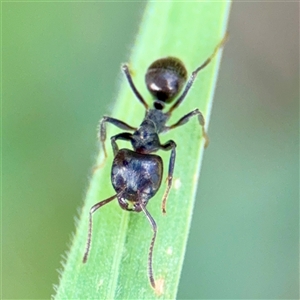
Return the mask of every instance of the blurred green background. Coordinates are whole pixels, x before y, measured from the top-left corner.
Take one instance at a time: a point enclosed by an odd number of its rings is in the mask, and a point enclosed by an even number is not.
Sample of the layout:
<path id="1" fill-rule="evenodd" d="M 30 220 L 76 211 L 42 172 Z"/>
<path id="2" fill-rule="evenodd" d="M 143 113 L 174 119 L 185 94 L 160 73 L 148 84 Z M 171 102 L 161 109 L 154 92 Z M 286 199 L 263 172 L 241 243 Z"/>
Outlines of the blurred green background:
<path id="1" fill-rule="evenodd" d="M 109 2 L 20 3 L 2 3 L 2 176 L 2 299 L 48 299 L 53 292 L 53 284 L 58 284 L 58 271 L 62 257 L 67 249 L 74 227 L 74 217 L 81 206 L 97 152 L 96 127 L 101 116 L 111 113 L 121 76 L 120 63 L 128 60 L 145 4 Z M 209 129 L 211 142 L 205 154 L 189 242 L 178 295 L 178 299 L 276 299 L 298 299 L 299 235 L 299 3 L 260 3 L 240 2 L 233 5 L 229 24 L 230 40 L 225 47 Z M 178 152 L 181 146 L 178 140 Z"/>

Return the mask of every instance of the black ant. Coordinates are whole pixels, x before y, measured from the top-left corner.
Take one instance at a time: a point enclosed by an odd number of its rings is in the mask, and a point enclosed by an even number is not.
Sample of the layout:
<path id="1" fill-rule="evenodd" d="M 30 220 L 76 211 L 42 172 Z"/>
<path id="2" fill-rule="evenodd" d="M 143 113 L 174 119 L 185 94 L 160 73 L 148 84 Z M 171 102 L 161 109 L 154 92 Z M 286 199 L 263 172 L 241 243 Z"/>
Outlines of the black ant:
<path id="1" fill-rule="evenodd" d="M 163 162 L 160 156 L 152 154 L 160 150 L 171 151 L 167 180 L 167 186 L 162 199 L 162 212 L 166 214 L 166 202 L 172 183 L 176 152 L 176 144 L 172 139 L 162 144 L 158 134 L 171 130 L 188 122 L 191 117 L 196 116 L 202 129 L 202 135 L 205 140 L 205 148 L 208 144 L 208 138 L 205 129 L 205 120 L 199 109 L 195 109 L 181 118 L 171 126 L 166 125 L 173 111 L 182 103 L 191 87 L 199 71 L 208 65 L 216 54 L 219 48 L 223 46 L 227 37 L 227 34 L 216 47 L 211 56 L 193 72 L 187 82 L 187 71 L 183 63 L 178 58 L 168 57 L 156 60 L 148 68 L 145 77 L 146 86 L 154 99 L 153 108 L 150 108 L 134 85 L 128 65 L 123 63 L 122 69 L 134 94 L 145 108 L 146 114 L 139 128 L 133 127 L 122 121 L 105 115 L 100 122 L 100 139 L 106 159 L 107 155 L 105 146 L 106 134 L 106 123 L 110 123 L 121 129 L 134 132 L 123 132 L 111 137 L 111 143 L 114 155 L 111 172 L 111 180 L 116 194 L 92 206 L 89 213 L 89 226 L 88 237 L 83 262 L 86 263 L 90 251 L 92 230 L 92 216 L 95 211 L 106 204 L 117 198 L 121 208 L 128 211 L 139 212 L 143 211 L 151 225 L 153 234 L 149 250 L 148 265 L 148 275 L 152 288 L 156 288 L 153 272 L 152 262 L 153 250 L 157 232 L 157 226 L 153 218 L 146 208 L 148 202 L 156 193 L 160 187 L 163 173 Z M 119 149 L 116 140 L 130 141 L 134 151 L 127 149 Z M 165 105 L 171 103 L 179 94 L 184 86 L 183 92 L 165 113 L 163 111 Z"/>

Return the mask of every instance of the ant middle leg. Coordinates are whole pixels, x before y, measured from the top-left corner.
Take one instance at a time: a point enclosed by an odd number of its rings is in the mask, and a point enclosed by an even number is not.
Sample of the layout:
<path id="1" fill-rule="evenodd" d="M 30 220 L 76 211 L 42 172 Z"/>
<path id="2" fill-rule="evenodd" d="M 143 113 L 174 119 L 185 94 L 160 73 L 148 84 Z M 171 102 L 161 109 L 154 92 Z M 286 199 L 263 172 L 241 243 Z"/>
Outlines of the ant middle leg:
<path id="1" fill-rule="evenodd" d="M 203 115 L 199 109 L 196 109 L 185 115 L 178 121 L 174 124 L 170 126 L 165 126 L 164 130 L 163 131 L 165 132 L 180 126 L 183 125 L 188 122 L 190 118 L 194 116 L 198 116 L 198 120 L 200 125 L 202 129 L 202 137 L 204 138 L 205 142 L 204 146 L 205 148 L 207 147 L 209 143 L 209 139 L 205 129 L 205 120 Z"/>

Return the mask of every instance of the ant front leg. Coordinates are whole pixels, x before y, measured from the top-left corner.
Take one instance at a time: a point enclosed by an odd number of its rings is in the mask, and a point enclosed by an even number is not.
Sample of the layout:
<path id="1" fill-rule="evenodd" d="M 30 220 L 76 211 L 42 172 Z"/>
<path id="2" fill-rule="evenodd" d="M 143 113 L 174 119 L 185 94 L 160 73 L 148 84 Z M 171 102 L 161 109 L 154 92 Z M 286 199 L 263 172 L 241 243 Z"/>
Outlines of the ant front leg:
<path id="1" fill-rule="evenodd" d="M 105 158 L 107 158 L 107 153 L 105 145 L 106 137 L 106 124 L 107 122 L 112 124 L 119 128 L 125 130 L 134 131 L 138 128 L 133 127 L 122 121 L 117 119 L 106 116 L 104 116 L 101 120 L 99 126 L 100 127 L 99 134 L 99 139 L 102 145 L 102 147 L 104 151 Z"/>
<path id="2" fill-rule="evenodd" d="M 101 143 L 102 147 L 104 151 L 104 158 L 102 162 L 98 165 L 93 168 L 93 173 L 99 169 L 102 168 L 107 157 L 107 153 L 105 145 L 106 137 L 106 124 L 107 122 L 112 124 L 121 129 L 126 130 L 134 131 L 138 128 L 133 127 L 122 121 L 117 119 L 106 116 L 104 116 L 101 120 L 99 126 L 100 127 L 99 134 L 99 139 Z"/>
<path id="3" fill-rule="evenodd" d="M 125 133 L 121 133 L 111 137 L 111 143 L 113 150 L 114 156 L 116 156 L 118 151 L 119 151 L 119 148 L 116 142 L 116 140 L 132 141 L 132 135 L 131 133 L 123 132 Z"/>
<path id="4" fill-rule="evenodd" d="M 180 126 L 183 125 L 188 122 L 190 118 L 194 116 L 198 116 L 198 120 L 200 125 L 202 128 L 202 135 L 205 141 L 204 147 L 206 148 L 207 147 L 209 143 L 209 139 L 207 134 L 205 130 L 205 120 L 203 115 L 200 111 L 199 109 L 195 109 L 181 118 L 179 121 L 174 124 L 170 126 L 166 126 L 164 129 L 164 133 L 165 132 Z"/>
<path id="5" fill-rule="evenodd" d="M 169 163 L 169 167 L 167 181 L 167 187 L 163 196 L 162 205 L 162 211 L 164 215 L 166 212 L 166 203 L 169 192 L 172 184 L 174 167 L 175 166 L 176 150 L 176 144 L 174 141 L 170 140 L 163 145 L 159 148 L 166 151 L 171 150 L 171 153 Z"/>

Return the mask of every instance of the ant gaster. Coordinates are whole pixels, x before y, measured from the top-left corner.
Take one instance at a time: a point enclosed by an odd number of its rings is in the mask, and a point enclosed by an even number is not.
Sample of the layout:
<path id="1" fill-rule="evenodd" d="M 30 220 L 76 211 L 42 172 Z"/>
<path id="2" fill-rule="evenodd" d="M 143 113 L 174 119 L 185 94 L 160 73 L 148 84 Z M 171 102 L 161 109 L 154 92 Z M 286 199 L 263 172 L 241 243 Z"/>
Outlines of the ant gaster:
<path id="1" fill-rule="evenodd" d="M 153 272 L 152 257 L 157 231 L 156 223 L 146 208 L 148 202 L 156 193 L 160 187 L 163 173 L 163 161 L 158 155 L 152 154 L 160 150 L 171 151 L 169 162 L 167 181 L 167 186 L 162 199 L 162 212 L 166 214 L 166 202 L 172 183 L 176 154 L 176 144 L 172 139 L 162 144 L 158 135 L 187 123 L 191 117 L 196 116 L 202 129 L 202 135 L 205 140 L 205 148 L 208 144 L 208 138 L 206 134 L 204 117 L 198 108 L 185 115 L 172 125 L 168 126 L 166 124 L 174 110 L 182 103 L 191 87 L 199 71 L 208 65 L 226 39 L 226 35 L 215 49 L 211 56 L 188 77 L 185 66 L 178 58 L 168 57 L 156 60 L 148 68 L 145 77 L 147 88 L 154 99 L 153 108 L 150 108 L 141 95 L 134 84 L 127 64 L 122 64 L 122 69 L 133 92 L 144 107 L 146 111 L 144 119 L 138 128 L 133 127 L 122 121 L 105 115 L 100 122 L 100 139 L 106 159 L 107 155 L 105 144 L 106 136 L 106 123 L 110 123 L 121 129 L 128 131 L 133 131 L 133 133 L 123 132 L 111 137 L 111 141 L 114 157 L 111 173 L 111 180 L 116 194 L 92 206 L 89 215 L 89 226 L 88 237 L 83 262 L 86 263 L 90 251 L 92 230 L 92 216 L 95 211 L 106 204 L 117 198 L 121 208 L 128 211 L 144 212 L 153 230 L 153 234 L 149 249 L 148 264 L 148 275 L 152 288 L 156 288 Z M 116 140 L 130 141 L 133 151 L 128 149 L 119 149 Z M 177 99 L 166 112 L 162 112 L 167 104 L 170 104 L 179 94 L 184 86 L 183 91 Z"/>

